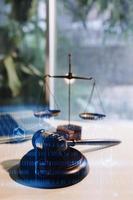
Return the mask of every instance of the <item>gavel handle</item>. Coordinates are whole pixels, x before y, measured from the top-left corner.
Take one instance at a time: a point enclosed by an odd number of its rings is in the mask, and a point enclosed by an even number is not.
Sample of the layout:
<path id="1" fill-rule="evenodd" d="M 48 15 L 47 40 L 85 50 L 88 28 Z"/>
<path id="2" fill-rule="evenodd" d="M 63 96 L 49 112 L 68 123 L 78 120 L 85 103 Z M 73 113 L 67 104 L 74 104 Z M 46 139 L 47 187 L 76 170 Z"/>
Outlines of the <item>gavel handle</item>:
<path id="1" fill-rule="evenodd" d="M 67 141 L 68 146 L 83 145 L 116 145 L 122 142 L 120 140 L 110 139 L 91 139 L 89 140 L 83 140 L 75 141 L 77 140 L 71 141 Z"/>

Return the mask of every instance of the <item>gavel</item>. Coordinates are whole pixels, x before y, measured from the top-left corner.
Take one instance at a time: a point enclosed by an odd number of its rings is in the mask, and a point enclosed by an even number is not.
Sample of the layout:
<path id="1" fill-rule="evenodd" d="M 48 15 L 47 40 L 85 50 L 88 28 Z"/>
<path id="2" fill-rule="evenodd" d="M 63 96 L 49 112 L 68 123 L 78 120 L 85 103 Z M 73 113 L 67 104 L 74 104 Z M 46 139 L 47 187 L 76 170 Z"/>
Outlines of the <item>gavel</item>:
<path id="1" fill-rule="evenodd" d="M 67 140 L 57 132 L 50 133 L 45 131 L 46 130 L 42 129 L 38 131 L 34 134 L 34 135 L 32 139 L 32 143 L 34 148 L 36 149 L 37 148 L 41 150 L 46 150 L 61 151 L 65 151 L 68 147 L 72 147 L 76 145 L 104 145 L 111 146 L 116 145 L 122 142 L 120 140 L 110 139 L 93 139 L 75 140 L 71 141 Z"/>
<path id="2" fill-rule="evenodd" d="M 18 171 L 18 175 L 20 179 L 24 184 L 39 188 L 59 188 L 69 186 L 77 183 L 87 176 L 89 172 L 89 164 L 86 158 L 81 152 L 74 148 L 70 148 L 76 145 L 101 145 L 112 146 L 120 143 L 120 141 L 118 140 L 92 139 L 94 140 L 72 140 L 72 141 L 65 139 L 63 135 L 61 135 L 58 131 L 52 132 L 48 132 L 43 129 L 36 131 L 32 138 L 32 143 L 34 148 L 25 154 L 22 158 L 20 162 Z"/>

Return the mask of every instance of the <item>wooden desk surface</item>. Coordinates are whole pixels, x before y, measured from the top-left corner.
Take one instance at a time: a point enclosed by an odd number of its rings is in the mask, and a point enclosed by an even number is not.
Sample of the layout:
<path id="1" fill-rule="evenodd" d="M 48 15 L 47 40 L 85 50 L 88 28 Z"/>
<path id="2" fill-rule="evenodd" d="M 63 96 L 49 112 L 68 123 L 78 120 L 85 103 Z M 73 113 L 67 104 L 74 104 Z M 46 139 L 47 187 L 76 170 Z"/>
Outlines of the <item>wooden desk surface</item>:
<path id="1" fill-rule="evenodd" d="M 72 186 L 61 189 L 37 189 L 24 186 L 17 183 L 13 181 L 10 177 L 8 173 L 8 169 L 18 163 L 22 156 L 28 151 L 32 148 L 31 141 L 26 142 L 19 144 L 6 144 L 0 145 L 0 199 L 5 200 L 42 200 L 42 199 L 49 200 L 64 200 L 68 199 L 75 200 L 81 200 L 85 199 L 96 200 L 133 200 L 133 123 L 124 121 L 116 122 L 101 121 L 101 122 L 82 123 L 83 129 L 83 138 L 112 138 L 119 139 L 123 142 L 119 145 L 108 148 L 102 149 L 96 149 L 96 147 L 85 147 L 79 148 L 82 152 L 87 158 L 90 166 L 90 171 L 87 177 L 77 184 Z M 52 125 L 54 124 L 55 126 L 61 122 L 57 121 L 52 121 Z"/>

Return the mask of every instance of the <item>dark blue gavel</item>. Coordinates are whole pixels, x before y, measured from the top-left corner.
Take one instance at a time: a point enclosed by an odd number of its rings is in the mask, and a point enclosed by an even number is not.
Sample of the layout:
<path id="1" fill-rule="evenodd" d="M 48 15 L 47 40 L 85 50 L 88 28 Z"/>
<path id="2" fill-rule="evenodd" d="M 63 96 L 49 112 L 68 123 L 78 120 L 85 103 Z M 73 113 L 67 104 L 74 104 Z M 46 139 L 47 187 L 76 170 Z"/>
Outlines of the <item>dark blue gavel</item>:
<path id="1" fill-rule="evenodd" d="M 56 132 L 51 133 L 47 132 L 46 133 L 44 129 L 40 129 L 42 130 L 37 131 L 34 135 L 32 139 L 32 143 L 34 148 L 37 148 L 46 150 L 61 151 L 65 151 L 68 147 L 78 145 L 106 145 L 111 146 L 119 144 L 121 142 L 120 140 L 110 139 L 95 139 L 77 140 L 69 141 L 64 138 L 64 137 L 59 134 L 58 135 L 58 131 Z"/>

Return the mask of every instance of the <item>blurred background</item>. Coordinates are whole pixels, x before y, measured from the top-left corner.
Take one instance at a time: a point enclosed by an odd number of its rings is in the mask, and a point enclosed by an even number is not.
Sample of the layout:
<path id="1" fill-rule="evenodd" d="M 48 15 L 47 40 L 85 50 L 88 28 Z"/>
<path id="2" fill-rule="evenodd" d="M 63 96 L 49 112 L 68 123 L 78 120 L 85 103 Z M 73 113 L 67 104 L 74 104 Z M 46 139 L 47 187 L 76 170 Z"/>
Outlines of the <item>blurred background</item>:
<path id="1" fill-rule="evenodd" d="M 1 0 L 0 3 L 0 102 L 1 106 L 8 105 L 16 106 L 26 104 L 30 106 L 36 103 L 37 94 L 36 92 L 40 93 L 43 82 L 42 77 L 44 73 L 45 62 L 46 30 L 46 6 L 44 0 L 19 0 L 21 1 L 13 0 Z"/>
<path id="2" fill-rule="evenodd" d="M 73 73 L 82 76 L 92 76 L 96 79 L 97 87 L 90 103 L 87 108 L 88 111 L 95 112 L 106 113 L 109 119 L 120 119 L 132 120 L 133 118 L 133 38 L 133 4 L 132 0 L 69 0 L 65 1 L 61 0 L 54 0 L 56 14 L 54 18 L 53 25 L 55 27 L 54 44 L 55 42 L 54 53 L 55 58 L 54 67 L 54 74 L 60 75 L 68 73 L 68 53 L 72 53 L 72 69 Z M 27 106 L 32 108 L 39 104 L 47 105 L 42 96 L 45 95 L 43 76 L 49 70 L 51 66 L 47 66 L 47 52 L 50 39 L 48 36 L 49 32 L 47 24 L 49 23 L 49 12 L 48 7 L 51 8 L 50 4 L 53 1 L 47 0 L 1 0 L 0 3 L 0 110 L 12 108 Z M 86 107 L 92 86 L 92 82 L 76 81 L 72 85 L 72 95 L 71 99 L 72 115 L 72 119 L 79 119 L 78 114 L 83 112 Z M 68 84 L 63 80 L 54 80 L 52 90 L 48 93 L 52 96 L 54 103 L 56 100 L 55 106 L 60 108 L 62 112 L 60 118 L 67 119 L 68 101 Z"/>

